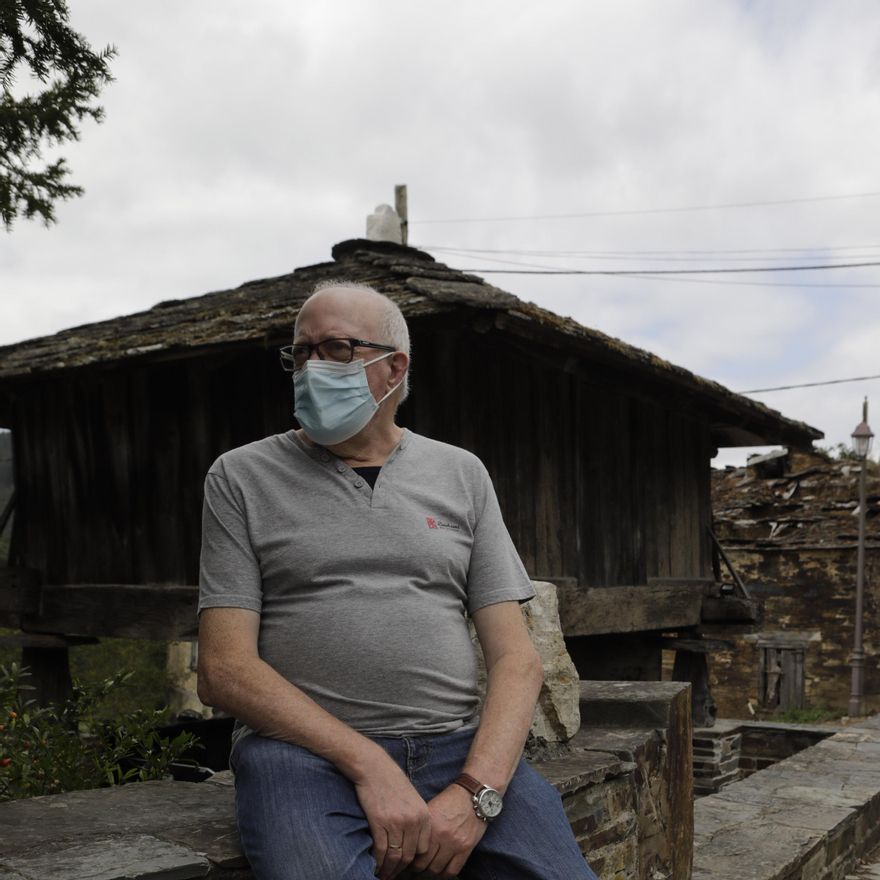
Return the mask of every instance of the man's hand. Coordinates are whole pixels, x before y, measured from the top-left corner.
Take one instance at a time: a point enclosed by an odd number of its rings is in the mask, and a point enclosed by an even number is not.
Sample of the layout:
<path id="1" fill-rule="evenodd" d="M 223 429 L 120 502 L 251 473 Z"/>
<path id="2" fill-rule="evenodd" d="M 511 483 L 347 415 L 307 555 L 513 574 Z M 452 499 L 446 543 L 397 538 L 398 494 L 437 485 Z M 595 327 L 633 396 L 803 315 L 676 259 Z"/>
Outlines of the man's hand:
<path id="1" fill-rule="evenodd" d="M 446 880 L 457 877 L 474 848 L 486 831 L 487 824 L 478 818 L 474 810 L 472 797 L 465 789 L 453 783 L 426 804 L 430 815 L 430 843 L 426 853 L 415 858 L 413 865 L 415 871 L 429 877 L 437 877 Z"/>
<path id="2" fill-rule="evenodd" d="M 427 853 L 430 839 L 430 819 L 428 807 L 398 766 L 389 759 L 367 776 L 355 783 L 356 793 L 366 816 L 374 843 L 373 854 L 377 864 L 377 876 L 382 880 L 393 880 L 417 857 Z"/>

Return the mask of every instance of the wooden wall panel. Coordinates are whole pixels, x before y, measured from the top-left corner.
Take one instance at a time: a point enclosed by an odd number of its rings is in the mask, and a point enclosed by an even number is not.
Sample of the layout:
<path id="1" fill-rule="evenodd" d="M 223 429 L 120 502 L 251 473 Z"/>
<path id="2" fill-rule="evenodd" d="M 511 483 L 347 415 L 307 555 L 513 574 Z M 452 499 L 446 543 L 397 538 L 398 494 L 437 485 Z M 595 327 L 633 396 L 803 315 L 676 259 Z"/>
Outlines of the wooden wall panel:
<path id="1" fill-rule="evenodd" d="M 583 587 L 644 584 L 651 577 L 700 577 L 709 573 L 711 556 L 703 534 L 709 515 L 709 432 L 706 420 L 639 392 L 639 385 L 594 371 L 564 370 L 529 344 L 494 331 L 479 333 L 462 324 L 415 325 L 412 397 L 400 412 L 401 422 L 421 433 L 468 448 L 480 455 L 492 475 L 506 521 L 526 567 L 533 576 L 574 579 Z M 82 371 L 35 383 L 18 398 L 14 427 L 17 465 L 22 481 L 16 537 L 25 564 L 41 569 L 53 583 L 196 583 L 197 576 L 202 487 L 206 469 L 222 451 L 294 426 L 291 378 L 279 369 L 276 351 L 253 348 L 176 362 L 132 364 L 112 371 Z"/>

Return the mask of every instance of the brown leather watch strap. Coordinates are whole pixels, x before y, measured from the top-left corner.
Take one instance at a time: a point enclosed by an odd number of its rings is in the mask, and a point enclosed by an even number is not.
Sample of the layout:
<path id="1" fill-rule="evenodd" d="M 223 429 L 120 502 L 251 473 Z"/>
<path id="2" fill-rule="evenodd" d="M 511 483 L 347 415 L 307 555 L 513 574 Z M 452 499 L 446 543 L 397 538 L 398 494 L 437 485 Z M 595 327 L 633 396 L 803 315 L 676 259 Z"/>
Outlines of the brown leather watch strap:
<path id="1" fill-rule="evenodd" d="M 473 777 L 465 773 L 461 773 L 453 782 L 464 788 L 475 797 L 476 797 L 481 790 L 487 786 L 481 783 Z"/>

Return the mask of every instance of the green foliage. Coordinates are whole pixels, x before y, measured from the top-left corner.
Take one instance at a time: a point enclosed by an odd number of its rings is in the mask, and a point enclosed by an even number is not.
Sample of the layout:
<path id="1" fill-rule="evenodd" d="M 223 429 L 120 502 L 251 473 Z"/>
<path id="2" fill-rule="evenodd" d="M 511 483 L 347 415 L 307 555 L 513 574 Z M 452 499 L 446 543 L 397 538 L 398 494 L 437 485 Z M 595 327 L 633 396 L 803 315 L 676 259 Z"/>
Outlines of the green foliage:
<path id="1" fill-rule="evenodd" d="M 829 446 L 818 446 L 817 450 L 827 456 L 830 460 L 859 462 L 860 460 L 856 455 L 852 447 L 844 443 L 839 443 Z"/>
<path id="2" fill-rule="evenodd" d="M 86 687 L 97 686 L 121 669 L 131 670 L 133 674 L 123 684 L 109 692 L 96 709 L 96 713 L 102 717 L 127 714 L 141 708 L 161 708 L 166 704 L 168 688 L 166 661 L 167 646 L 166 642 L 107 638 L 97 644 L 73 646 L 69 650 L 71 674 Z M 8 666 L 21 660 L 21 649 L 17 644 L 0 645 L 0 665 Z M 11 629 L 0 629 L 0 635 L 15 636 L 19 631 Z"/>
<path id="3" fill-rule="evenodd" d="M 132 673 L 115 674 L 97 685 L 84 686 L 75 681 L 73 697 L 63 706 L 38 707 L 28 696 L 27 673 L 16 664 L 0 667 L 0 801 L 92 788 L 128 782 L 162 778 L 168 774 L 170 765 L 197 744 L 193 734 L 183 733 L 170 740 L 159 735 L 156 728 L 168 719 L 162 710 L 139 710 L 110 719 L 101 718 L 98 711 L 109 695 L 124 684 Z"/>
<path id="4" fill-rule="evenodd" d="M 785 723 L 793 723 L 808 724 L 819 723 L 838 720 L 844 714 L 839 710 L 828 707 L 812 707 L 814 708 L 795 709 L 791 709 L 779 714 L 773 715 L 772 719 Z"/>
<path id="5" fill-rule="evenodd" d="M 40 217 L 47 225 L 54 221 L 54 202 L 80 195 L 83 189 L 68 182 L 68 169 L 63 158 L 42 162 L 42 149 L 79 138 L 79 125 L 85 117 L 101 121 L 104 111 L 95 102 L 103 86 L 112 80 L 108 63 L 117 51 L 111 46 L 96 54 L 82 36 L 69 27 L 66 0 L 0 0 L 0 81 L 2 88 L 0 99 L 0 217 L 8 231 L 18 216 L 27 218 Z M 41 84 L 36 94 L 16 96 L 12 89 L 19 69 Z"/>
<path id="6" fill-rule="evenodd" d="M 121 669 L 130 670 L 133 674 L 122 685 L 108 693 L 97 707 L 97 713 L 103 717 L 130 713 L 138 709 L 157 709 L 165 707 L 168 695 L 167 642 L 108 638 L 101 640 L 99 644 L 75 646 L 70 649 L 70 666 L 72 676 L 86 686 L 98 686 L 106 679 L 110 678 Z"/>

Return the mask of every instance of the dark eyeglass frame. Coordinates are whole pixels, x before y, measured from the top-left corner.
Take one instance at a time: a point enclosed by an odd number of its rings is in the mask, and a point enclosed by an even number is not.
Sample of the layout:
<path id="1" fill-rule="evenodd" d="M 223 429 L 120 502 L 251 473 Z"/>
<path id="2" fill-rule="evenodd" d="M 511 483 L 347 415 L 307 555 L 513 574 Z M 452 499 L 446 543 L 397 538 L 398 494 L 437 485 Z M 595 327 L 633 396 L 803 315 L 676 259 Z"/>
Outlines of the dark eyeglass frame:
<path id="1" fill-rule="evenodd" d="M 351 363 L 354 359 L 354 350 L 358 347 L 370 348 L 390 352 L 398 351 L 395 347 L 353 338 L 336 337 L 322 340 L 317 343 L 298 343 L 283 347 L 279 351 L 282 368 L 287 372 L 293 372 L 299 369 L 294 354 L 294 349 L 306 350 L 306 356 L 302 360 L 302 365 L 311 358 L 313 352 L 317 352 L 319 360 L 330 360 L 336 363 Z M 350 355 L 347 361 L 329 358 L 325 358 L 320 347 L 332 342 L 347 342 L 350 346 Z"/>

